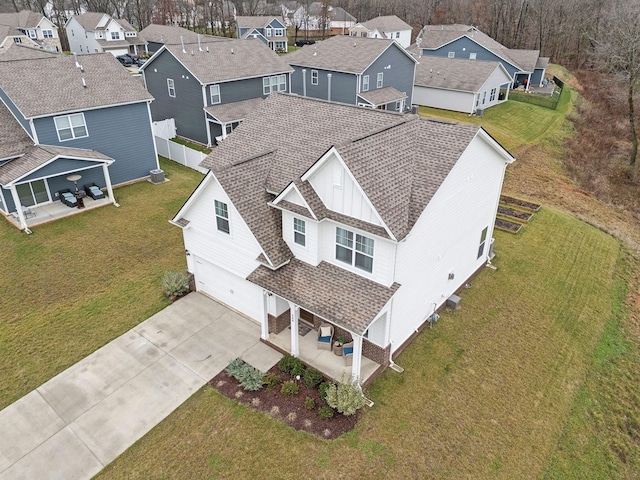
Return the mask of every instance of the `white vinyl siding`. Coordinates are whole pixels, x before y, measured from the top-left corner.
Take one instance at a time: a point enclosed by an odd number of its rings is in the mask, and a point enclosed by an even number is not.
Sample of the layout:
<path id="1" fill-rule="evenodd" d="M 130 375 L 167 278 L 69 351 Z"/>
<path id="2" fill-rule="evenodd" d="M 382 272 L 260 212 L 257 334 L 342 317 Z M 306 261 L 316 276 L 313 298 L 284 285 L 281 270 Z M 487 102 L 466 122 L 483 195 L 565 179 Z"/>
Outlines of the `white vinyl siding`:
<path id="1" fill-rule="evenodd" d="M 317 266 L 320 261 L 318 254 L 318 244 L 319 240 L 318 235 L 320 224 L 313 220 L 306 218 L 303 220 L 291 212 L 287 211 L 282 211 L 282 218 L 283 238 L 293 254 L 298 259 L 313 266 Z M 305 246 L 301 245 L 295 241 L 296 232 L 294 230 L 294 218 L 304 221 L 304 238 Z M 328 241 L 332 242 L 331 246 L 333 246 L 333 238 Z M 332 234 L 335 235 L 334 228 L 332 228 Z M 333 261 L 333 252 L 331 258 Z"/>
<path id="2" fill-rule="evenodd" d="M 167 83 L 168 93 L 169 97 L 175 98 L 176 96 L 175 83 L 173 79 L 167 78 Z"/>
<path id="3" fill-rule="evenodd" d="M 212 85 L 210 88 L 210 100 L 212 105 L 221 103 L 220 89 L 220 85 Z"/>
<path id="4" fill-rule="evenodd" d="M 65 141 L 80 138 L 87 137 L 88 133 L 83 112 L 76 114 L 54 117 L 54 120 L 58 137 L 60 141 Z"/>

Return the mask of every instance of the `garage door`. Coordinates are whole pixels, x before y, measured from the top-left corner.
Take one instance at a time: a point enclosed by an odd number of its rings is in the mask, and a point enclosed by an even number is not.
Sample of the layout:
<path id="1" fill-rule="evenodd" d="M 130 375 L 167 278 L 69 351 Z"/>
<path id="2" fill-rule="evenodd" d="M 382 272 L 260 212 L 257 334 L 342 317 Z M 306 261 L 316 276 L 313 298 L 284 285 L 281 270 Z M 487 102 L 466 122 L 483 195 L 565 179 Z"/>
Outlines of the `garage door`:
<path id="1" fill-rule="evenodd" d="M 197 290 L 207 294 L 225 304 L 259 322 L 262 315 L 262 289 L 244 279 L 230 273 L 216 266 L 205 260 L 195 257 L 195 280 Z"/>

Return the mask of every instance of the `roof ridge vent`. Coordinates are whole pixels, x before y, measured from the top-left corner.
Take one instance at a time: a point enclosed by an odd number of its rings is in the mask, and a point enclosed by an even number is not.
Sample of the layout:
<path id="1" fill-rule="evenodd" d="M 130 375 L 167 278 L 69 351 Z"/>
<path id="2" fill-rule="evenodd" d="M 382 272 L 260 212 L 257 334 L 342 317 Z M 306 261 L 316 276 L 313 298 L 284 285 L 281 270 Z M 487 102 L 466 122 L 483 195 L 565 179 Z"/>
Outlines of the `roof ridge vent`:
<path id="1" fill-rule="evenodd" d="M 252 156 L 238 160 L 239 161 L 232 162 L 232 165 L 235 166 L 252 161 L 257 159 L 274 153 L 278 150 L 274 149 L 271 149 L 273 150 L 264 151 Z"/>
<path id="2" fill-rule="evenodd" d="M 386 126 L 367 132 L 360 136 L 352 139 L 348 143 L 354 143 L 368 138 L 379 134 L 405 124 L 409 120 L 402 120 L 398 122 L 388 126 Z"/>
<path id="3" fill-rule="evenodd" d="M 187 53 L 184 45 L 184 41 L 183 36 L 180 36 L 181 44 L 182 48 L 182 52 L 185 54 Z"/>

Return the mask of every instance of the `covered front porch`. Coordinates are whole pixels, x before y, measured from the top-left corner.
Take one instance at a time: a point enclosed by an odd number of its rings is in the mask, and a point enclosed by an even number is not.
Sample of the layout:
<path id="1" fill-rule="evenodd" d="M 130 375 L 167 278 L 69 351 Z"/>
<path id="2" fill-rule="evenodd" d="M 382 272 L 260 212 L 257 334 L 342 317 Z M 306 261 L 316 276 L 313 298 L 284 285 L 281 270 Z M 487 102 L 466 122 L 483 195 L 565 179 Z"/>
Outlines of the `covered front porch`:
<path id="1" fill-rule="evenodd" d="M 315 266 L 294 258 L 275 271 L 265 266 L 257 267 L 246 279 L 263 288 L 262 325 L 261 339 L 281 351 L 293 355 L 337 381 L 353 381 L 367 386 L 390 362 L 389 315 L 391 300 L 399 285 L 385 286 L 324 261 Z M 335 354 L 335 340 L 339 340 L 350 348 L 348 359 Z M 331 328 L 331 338 L 325 336 L 325 343 L 319 341 L 319 329 L 323 325 Z"/>

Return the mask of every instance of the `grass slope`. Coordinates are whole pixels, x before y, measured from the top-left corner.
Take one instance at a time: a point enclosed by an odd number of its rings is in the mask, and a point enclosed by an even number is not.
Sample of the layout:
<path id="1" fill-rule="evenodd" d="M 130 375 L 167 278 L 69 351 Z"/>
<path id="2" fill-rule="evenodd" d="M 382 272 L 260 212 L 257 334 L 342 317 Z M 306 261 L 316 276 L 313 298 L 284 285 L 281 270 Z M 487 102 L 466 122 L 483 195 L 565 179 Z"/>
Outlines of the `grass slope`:
<path id="1" fill-rule="evenodd" d="M 121 207 L 108 206 L 34 228 L 32 235 L 26 235 L 4 221 L 0 223 L 0 240 L 2 247 L 0 266 L 0 290 L 2 294 L 0 305 L 0 370 L 2 374 L 0 385 L 0 408 L 3 408 L 167 305 L 161 290 L 161 277 L 165 269 L 185 269 L 181 231 L 168 223 L 201 178 L 200 174 L 170 161 L 160 163 L 171 181 L 160 185 L 143 182 L 115 189 L 114 194 Z"/>
<path id="2" fill-rule="evenodd" d="M 101 473 L 100 479 L 129 478 L 306 478 L 312 471 L 315 478 L 332 477 L 338 470 L 343 476 L 363 478 L 529 478 L 542 476 L 560 437 L 575 396 L 587 373 L 594 349 L 608 320 L 615 317 L 613 296 L 615 271 L 620 251 L 619 244 L 608 235 L 553 209 L 542 209 L 520 236 L 497 233 L 497 271 L 486 269 L 473 281 L 473 288 L 463 291 L 461 309 L 445 314 L 432 330 L 425 330 L 396 361 L 406 369 L 402 375 L 388 370 L 366 393 L 377 405 L 366 411 L 355 431 L 334 441 L 325 441 L 291 430 L 280 422 L 227 400 L 209 388 L 203 389 Z"/>

